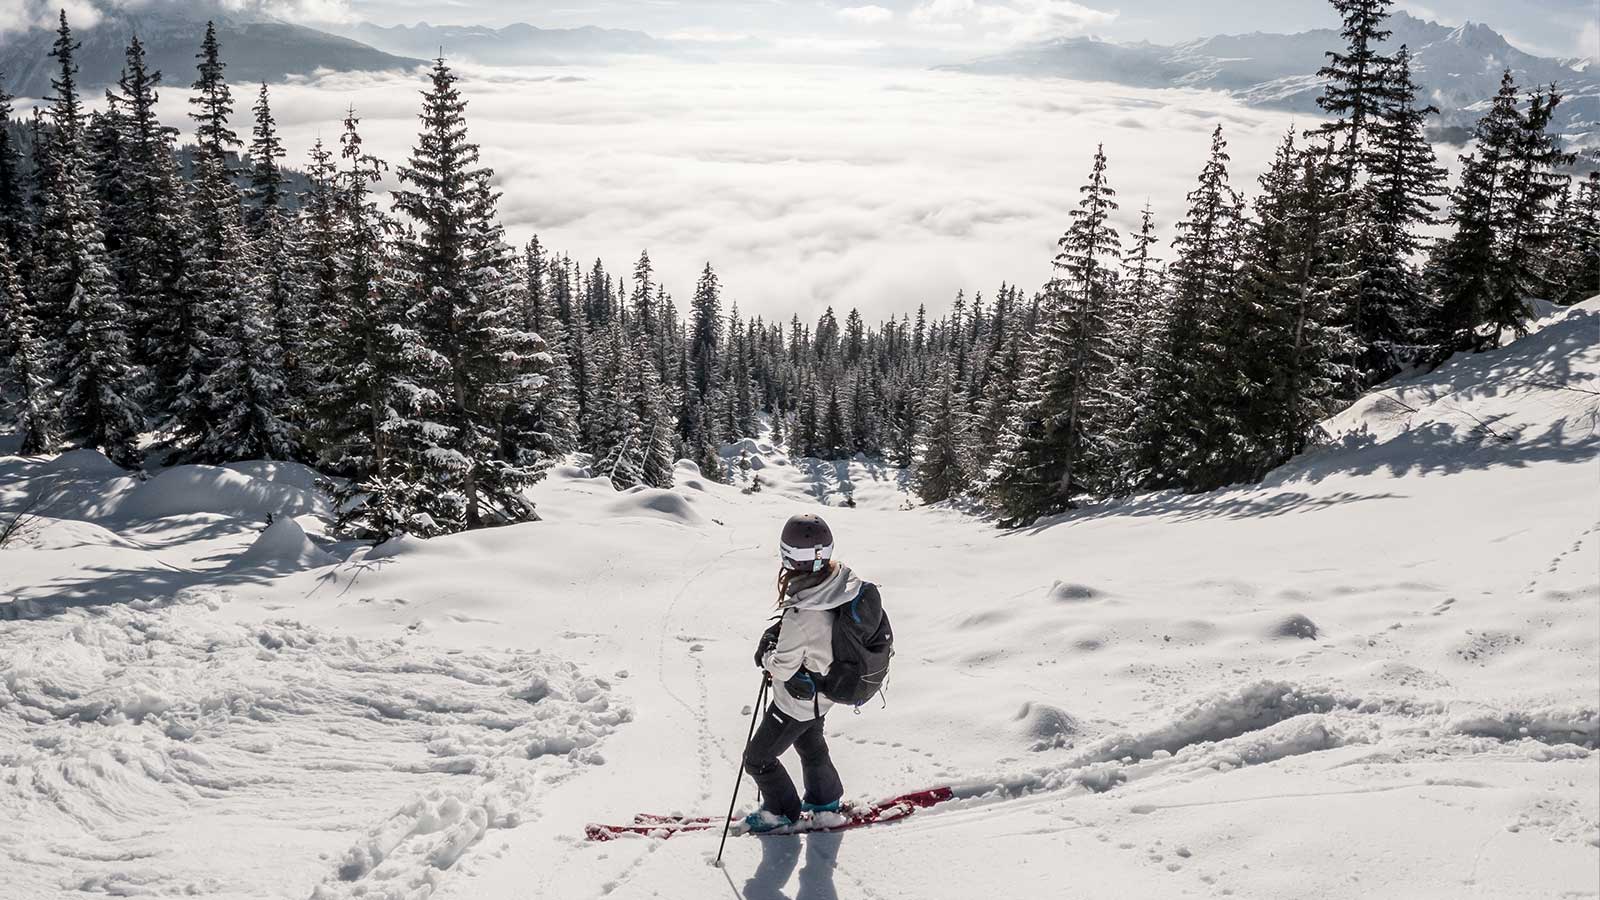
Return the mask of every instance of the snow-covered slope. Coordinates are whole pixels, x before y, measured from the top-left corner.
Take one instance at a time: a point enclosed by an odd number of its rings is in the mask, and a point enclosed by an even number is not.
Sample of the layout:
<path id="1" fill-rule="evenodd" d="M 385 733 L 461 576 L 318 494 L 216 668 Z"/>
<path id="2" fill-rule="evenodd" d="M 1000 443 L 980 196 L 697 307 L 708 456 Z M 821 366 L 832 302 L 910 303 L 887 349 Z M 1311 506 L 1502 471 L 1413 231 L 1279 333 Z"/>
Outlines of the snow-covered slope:
<path id="1" fill-rule="evenodd" d="M 675 490 L 618 492 L 578 468 L 558 469 L 535 490 L 545 522 L 369 549 L 326 540 L 308 472 L 288 465 L 170 471 L 139 484 L 82 452 L 51 460 L 0 459 L 0 510 L 49 489 L 48 517 L 0 555 L 0 814 L 0 897 L 148 892 L 245 897 L 942 897 L 1548 897 L 1600 891 L 1600 589 L 1596 572 L 1600 298 L 1545 320 L 1529 338 L 1392 384 L 1327 423 L 1334 440 L 1254 487 L 1195 496 L 1154 495 L 1005 533 L 954 509 L 910 507 L 901 473 L 863 459 L 837 465 L 790 459 L 755 440 L 727 450 L 764 484 L 717 485 L 683 464 Z M 845 561 L 882 587 L 899 640 L 887 705 L 830 717 L 830 741 L 850 794 L 865 798 L 947 783 L 959 798 L 899 824 L 822 837 L 730 840 L 724 873 L 708 867 L 716 835 L 585 843 L 581 826 L 645 811 L 717 813 L 724 809 L 758 681 L 749 653 L 772 608 L 776 532 L 785 516 L 823 501 Z"/>

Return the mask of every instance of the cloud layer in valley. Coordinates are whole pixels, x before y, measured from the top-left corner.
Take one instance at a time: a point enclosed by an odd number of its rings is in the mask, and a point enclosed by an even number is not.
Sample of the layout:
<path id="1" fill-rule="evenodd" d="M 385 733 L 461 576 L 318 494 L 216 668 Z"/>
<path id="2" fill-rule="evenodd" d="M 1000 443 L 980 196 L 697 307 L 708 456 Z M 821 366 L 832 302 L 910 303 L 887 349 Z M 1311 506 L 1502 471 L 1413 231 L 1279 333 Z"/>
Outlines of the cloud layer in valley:
<path id="1" fill-rule="evenodd" d="M 646 247 L 682 307 L 701 265 L 710 260 L 741 309 L 771 316 L 859 306 L 870 319 L 927 304 L 942 310 L 958 289 L 991 293 L 1003 279 L 1033 290 L 1049 276 L 1055 240 L 1067 224 L 1097 142 L 1104 141 L 1122 208 L 1117 221 L 1130 229 L 1148 197 L 1166 238 L 1207 152 L 1210 129 L 1221 121 L 1231 144 L 1236 184 L 1250 189 L 1291 120 L 1284 114 L 1247 109 L 1215 94 L 922 72 L 814 67 L 662 65 L 580 70 L 469 69 L 462 73 L 471 133 L 498 174 L 502 219 L 518 242 L 537 232 L 545 244 L 588 263 L 598 256 L 620 274 Z M 295 163 L 316 137 L 335 143 L 345 108 L 354 104 L 369 148 L 399 165 L 415 139 L 421 77 L 332 75 L 313 81 L 274 87 L 274 107 Z M 163 105 L 187 129 L 182 92 L 170 92 Z"/>

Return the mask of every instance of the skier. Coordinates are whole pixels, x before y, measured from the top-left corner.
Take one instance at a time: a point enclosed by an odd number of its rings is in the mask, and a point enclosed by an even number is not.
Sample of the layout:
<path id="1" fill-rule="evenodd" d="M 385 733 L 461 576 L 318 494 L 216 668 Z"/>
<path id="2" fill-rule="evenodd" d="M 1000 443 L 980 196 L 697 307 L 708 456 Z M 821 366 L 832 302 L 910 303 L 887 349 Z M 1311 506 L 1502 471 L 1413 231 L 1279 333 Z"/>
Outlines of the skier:
<path id="1" fill-rule="evenodd" d="M 827 524 L 815 514 L 790 517 L 781 534 L 778 586 L 780 618 L 762 634 L 754 660 L 782 690 L 777 690 L 745 752 L 743 765 L 762 793 L 762 807 L 744 819 L 747 831 L 761 833 L 797 823 L 802 813 L 839 812 L 843 789 L 824 737 L 824 718 L 833 704 L 818 687 L 833 663 L 834 609 L 855 600 L 879 609 L 877 586 L 861 581 L 850 569 L 833 559 L 834 538 Z M 778 757 L 793 745 L 800 757 L 805 791 L 803 801 Z"/>

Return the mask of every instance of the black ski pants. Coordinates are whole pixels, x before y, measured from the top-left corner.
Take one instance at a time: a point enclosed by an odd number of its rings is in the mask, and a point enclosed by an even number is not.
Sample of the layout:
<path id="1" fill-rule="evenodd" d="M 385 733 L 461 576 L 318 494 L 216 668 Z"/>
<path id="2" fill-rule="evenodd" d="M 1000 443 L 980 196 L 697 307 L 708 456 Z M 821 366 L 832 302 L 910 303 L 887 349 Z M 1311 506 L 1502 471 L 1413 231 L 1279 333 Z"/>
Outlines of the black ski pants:
<path id="1" fill-rule="evenodd" d="M 843 791 L 839 776 L 831 760 L 824 735 L 825 716 L 803 722 L 785 715 L 774 704 L 768 707 L 744 755 L 745 769 L 761 791 L 764 809 L 797 822 L 801 812 L 801 800 L 791 779 L 778 757 L 792 746 L 800 757 L 805 793 L 804 802 L 816 805 L 825 805 L 841 798 Z"/>

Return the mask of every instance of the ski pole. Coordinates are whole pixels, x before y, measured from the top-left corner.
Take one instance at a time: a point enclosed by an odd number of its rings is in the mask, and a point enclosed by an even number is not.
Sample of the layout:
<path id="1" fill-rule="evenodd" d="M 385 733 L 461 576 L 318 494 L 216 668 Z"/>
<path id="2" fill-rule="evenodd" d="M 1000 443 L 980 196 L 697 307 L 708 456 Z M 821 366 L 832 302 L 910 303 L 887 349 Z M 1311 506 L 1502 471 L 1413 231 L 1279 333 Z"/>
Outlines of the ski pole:
<path id="1" fill-rule="evenodd" d="M 744 771 L 744 756 L 752 739 L 756 724 L 762 714 L 770 681 L 770 675 L 764 672 L 756 704 L 753 710 L 749 732 L 746 743 L 741 753 L 734 787 L 716 859 L 714 865 L 720 868 L 724 848 Z"/>

